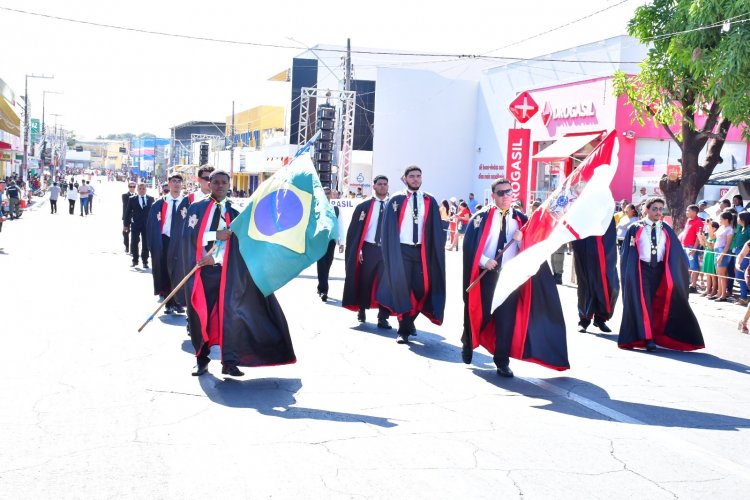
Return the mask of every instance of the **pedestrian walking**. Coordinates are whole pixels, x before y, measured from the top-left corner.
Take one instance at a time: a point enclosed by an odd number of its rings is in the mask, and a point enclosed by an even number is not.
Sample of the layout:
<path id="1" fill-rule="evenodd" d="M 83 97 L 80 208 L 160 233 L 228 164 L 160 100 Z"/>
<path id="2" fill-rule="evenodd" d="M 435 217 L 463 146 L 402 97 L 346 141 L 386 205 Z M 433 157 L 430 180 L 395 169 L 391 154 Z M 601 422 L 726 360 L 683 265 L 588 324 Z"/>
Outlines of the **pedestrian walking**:
<path id="1" fill-rule="evenodd" d="M 661 221 L 665 202 L 662 198 L 653 197 L 644 202 L 645 218 L 628 230 L 623 245 L 621 263 L 621 281 L 623 304 L 622 321 L 618 339 L 618 346 L 624 349 L 643 348 L 653 352 L 658 346 L 685 351 L 700 349 L 705 346 L 700 327 L 688 301 L 689 274 L 687 258 L 677 236 L 669 225 Z"/>
<path id="2" fill-rule="evenodd" d="M 15 181 L 11 180 L 6 190 L 6 196 L 8 197 L 9 203 L 10 221 L 20 217 L 21 213 L 21 191 L 19 187 Z"/>
<path id="3" fill-rule="evenodd" d="M 545 263 L 533 277 L 513 293 L 496 309 L 492 310 L 493 297 L 500 278 L 500 273 L 519 253 L 523 236 L 521 228 L 528 220 L 522 211 L 512 208 L 513 192 L 509 179 L 499 178 L 491 184 L 493 204 L 474 215 L 468 226 L 463 245 L 463 282 L 464 320 L 462 338 L 462 360 L 467 364 L 471 363 L 474 349 L 481 345 L 492 355 L 499 376 L 509 378 L 515 376 L 509 364 L 510 357 L 535 362 L 558 369 L 568 368 L 565 328 L 561 304 L 549 266 Z M 470 284 L 479 281 L 469 290 Z"/>
<path id="4" fill-rule="evenodd" d="M 373 180 L 374 196 L 355 207 L 346 237 L 345 269 L 346 273 L 342 302 L 342 306 L 358 313 L 357 319 L 361 323 L 366 322 L 366 309 L 378 307 L 378 328 L 391 329 L 388 319 L 390 314 L 387 308 L 376 302 L 376 284 L 383 280 L 382 233 L 382 220 L 388 198 L 388 177 L 378 174 Z"/>
<path id="5" fill-rule="evenodd" d="M 245 375 L 238 366 L 254 367 L 282 365 L 296 362 L 287 323 L 279 302 L 273 294 L 266 297 L 257 287 L 241 255 L 237 238 L 228 227 L 239 214 L 227 198 L 230 180 L 227 172 L 216 170 L 210 174 L 211 197 L 188 206 L 188 218 L 182 233 L 180 247 L 184 262 L 201 267 L 187 280 L 188 329 L 195 352 L 197 363 L 191 375 L 200 376 L 208 371 L 211 345 L 219 345 L 221 354 L 222 374 L 233 376 Z M 215 243 L 217 251 L 212 254 L 206 253 Z"/>
<path id="6" fill-rule="evenodd" d="M 58 182 L 53 182 L 53 186 L 50 189 L 50 206 L 51 214 L 57 214 L 57 203 L 61 190 L 57 183 Z"/>
<path id="7" fill-rule="evenodd" d="M 76 202 L 78 198 L 78 191 L 72 182 L 68 185 L 67 198 L 69 205 L 69 214 L 74 216 L 74 211 Z"/>
<path id="8" fill-rule="evenodd" d="M 130 242 L 129 246 L 132 258 L 132 263 L 131 267 L 136 267 L 140 258 L 144 269 L 148 269 L 148 259 L 149 255 L 148 242 L 148 237 L 146 232 L 148 217 L 151 208 L 154 202 L 154 198 L 147 194 L 147 187 L 143 182 L 137 185 L 137 194 L 128 198 L 128 202 L 123 217 L 124 226 L 122 231 L 130 233 Z"/>
<path id="9" fill-rule="evenodd" d="M 82 179 L 81 184 L 78 188 L 78 191 L 80 203 L 80 216 L 88 215 L 88 203 L 89 201 L 88 196 L 89 192 L 89 188 L 86 181 Z"/>
<path id="10" fill-rule="evenodd" d="M 5 180 L 0 179 L 0 232 L 2 231 L 2 227 L 3 223 L 6 219 L 6 211 L 5 207 L 6 203 L 6 192 L 7 186 Z"/>
<path id="11" fill-rule="evenodd" d="M 148 244 L 153 268 L 152 274 L 154 287 L 154 294 L 163 299 L 171 293 L 174 286 L 182 279 L 183 271 L 178 259 L 181 236 L 189 204 L 189 198 L 182 196 L 183 178 L 181 174 L 172 174 L 168 180 L 169 193 L 162 199 L 155 201 L 149 212 L 147 227 Z M 165 314 L 184 313 L 185 298 L 183 293 L 178 293 L 169 302 L 165 308 Z"/>
<path id="12" fill-rule="evenodd" d="M 136 182 L 128 182 L 128 192 L 121 194 L 122 204 L 122 229 L 123 243 L 125 248 L 125 252 L 129 254 L 129 223 L 126 219 L 126 214 L 128 207 L 129 199 L 134 196 L 136 196 L 135 190 L 136 186 Z"/>
<path id="13" fill-rule="evenodd" d="M 329 274 L 334 258 L 335 249 L 338 244 L 340 254 L 344 251 L 344 247 L 342 243 L 342 239 L 340 219 L 340 212 L 339 207 L 334 205 L 333 207 L 339 229 L 338 234 L 338 240 L 330 240 L 326 253 L 316 262 L 318 280 L 317 291 L 318 295 L 323 302 L 327 302 L 329 287 Z M 324 191 L 328 199 L 332 199 L 332 193 L 330 189 L 326 187 Z"/>
<path id="14" fill-rule="evenodd" d="M 445 246 L 445 235 L 442 230 L 438 201 L 422 191 L 422 171 L 420 167 L 413 165 L 406 168 L 402 180 L 406 186 L 406 190 L 390 198 L 384 210 L 382 225 L 382 248 L 384 263 L 383 279 L 378 288 L 377 301 L 398 316 L 399 324 L 397 343 L 409 343 L 409 336 L 416 334 L 415 320 L 420 313 L 438 325 L 442 324 L 446 299 Z"/>
<path id="15" fill-rule="evenodd" d="M 92 185 L 90 181 L 87 184 L 87 186 L 89 191 L 88 196 L 88 214 L 93 214 L 93 202 L 95 190 L 93 185 Z"/>

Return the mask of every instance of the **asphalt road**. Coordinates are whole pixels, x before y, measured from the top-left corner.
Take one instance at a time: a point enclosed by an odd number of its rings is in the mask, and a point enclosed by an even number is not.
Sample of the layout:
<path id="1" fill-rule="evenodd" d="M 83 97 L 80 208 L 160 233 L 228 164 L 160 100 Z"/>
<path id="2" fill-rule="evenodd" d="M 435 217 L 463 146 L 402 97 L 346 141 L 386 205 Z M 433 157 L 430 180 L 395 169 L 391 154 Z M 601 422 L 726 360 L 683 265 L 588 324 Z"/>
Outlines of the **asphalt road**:
<path id="1" fill-rule="evenodd" d="M 50 215 L 46 200 L 25 213 L 21 220 L 5 223 L 0 236 L 0 270 L 2 274 L 2 333 L 7 350 L 0 363 L 0 497 L 9 499 L 70 498 L 526 498 L 747 498 L 750 474 L 750 337 L 735 330 L 742 308 L 692 298 L 708 347 L 695 353 L 621 351 L 615 346 L 616 335 L 578 334 L 574 287 L 559 286 L 565 312 L 572 370 L 560 372 L 513 360 L 514 380 L 498 379 L 488 354 L 477 350 L 472 366 L 460 362 L 461 307 L 459 251 L 447 254 L 449 301 L 445 324 L 438 327 L 418 318 L 416 341 L 408 346 L 395 344 L 395 334 L 376 329 L 372 320 L 364 326 L 338 304 L 343 284 L 343 262 L 337 254 L 331 277 L 331 299 L 324 305 L 316 295 L 314 267 L 277 293 L 289 321 L 299 362 L 290 366 L 248 369 L 241 379 L 223 379 L 218 362 L 211 362 L 209 375 L 190 377 L 194 359 L 182 316 L 160 316 L 140 334 L 135 331 L 156 306 L 149 271 L 130 268 L 120 240 L 120 196 L 125 184 L 101 181 L 91 217 L 69 216 L 62 200 L 58 215 Z M 620 311 L 610 325 L 617 332 Z"/>

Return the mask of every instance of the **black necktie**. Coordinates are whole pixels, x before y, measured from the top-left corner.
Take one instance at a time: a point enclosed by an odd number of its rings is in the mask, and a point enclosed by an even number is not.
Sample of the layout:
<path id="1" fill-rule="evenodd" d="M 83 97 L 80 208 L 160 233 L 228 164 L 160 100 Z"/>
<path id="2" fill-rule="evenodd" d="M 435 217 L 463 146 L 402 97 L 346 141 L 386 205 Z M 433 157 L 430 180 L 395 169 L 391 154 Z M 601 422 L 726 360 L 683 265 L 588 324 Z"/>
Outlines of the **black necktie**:
<path id="1" fill-rule="evenodd" d="M 495 255 L 503 249 L 507 241 L 506 239 L 505 222 L 505 214 L 502 210 L 498 210 L 500 217 L 500 228 L 498 238 L 498 242 Z M 499 270 L 501 268 L 503 257 L 501 254 L 500 256 L 496 258 L 497 264 L 498 264 L 496 269 Z"/>
<path id="2" fill-rule="evenodd" d="M 173 204 L 172 208 L 170 226 L 170 237 L 173 233 L 172 232 L 178 222 L 177 219 L 177 200 L 173 200 Z"/>
<path id="3" fill-rule="evenodd" d="M 418 242 L 418 220 L 419 216 L 418 209 L 417 197 L 417 193 L 412 193 L 413 205 L 413 243 L 415 246 Z"/>
<path id="4" fill-rule="evenodd" d="M 144 197 L 140 197 L 141 205 L 142 210 L 144 207 L 145 209 L 145 201 Z"/>
<path id="5" fill-rule="evenodd" d="M 216 203 L 215 208 L 209 228 L 209 232 L 210 231 L 214 232 L 218 230 L 219 223 L 221 218 L 221 206 Z M 204 247 L 207 252 L 213 244 L 209 243 Z"/>
<path id="6" fill-rule="evenodd" d="M 657 242 L 656 225 L 652 223 L 651 230 L 651 258 L 650 263 L 652 266 L 656 266 L 658 261 L 657 258 Z"/>
<path id="7" fill-rule="evenodd" d="M 379 216 L 376 228 L 375 239 L 375 244 L 380 245 L 381 243 L 381 236 L 382 220 L 384 209 L 384 202 L 379 200 Z"/>

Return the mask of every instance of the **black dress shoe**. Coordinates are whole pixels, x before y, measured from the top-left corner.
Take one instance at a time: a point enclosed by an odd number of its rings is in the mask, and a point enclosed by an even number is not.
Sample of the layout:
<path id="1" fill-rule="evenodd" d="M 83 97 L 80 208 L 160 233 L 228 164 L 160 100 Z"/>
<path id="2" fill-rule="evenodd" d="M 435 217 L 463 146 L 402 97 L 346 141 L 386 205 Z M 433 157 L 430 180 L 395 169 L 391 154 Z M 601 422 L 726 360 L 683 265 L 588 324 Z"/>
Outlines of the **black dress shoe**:
<path id="1" fill-rule="evenodd" d="M 652 352 L 656 350 L 658 348 L 653 340 L 650 341 L 647 341 L 646 346 L 646 350 Z"/>
<path id="2" fill-rule="evenodd" d="M 174 312 L 173 307 L 168 305 L 168 306 L 165 307 L 165 314 L 171 315 Z"/>
<path id="3" fill-rule="evenodd" d="M 409 335 L 414 336 L 418 335 L 417 334 L 417 331 L 415 325 L 413 324 L 411 324 L 409 330 Z"/>
<path id="4" fill-rule="evenodd" d="M 194 371 L 192 372 L 192 376 L 199 376 L 204 374 L 208 372 L 208 361 L 204 364 L 199 362 L 194 368 Z"/>
<path id="5" fill-rule="evenodd" d="M 580 319 L 578 323 L 579 328 L 579 332 L 584 333 L 586 333 L 587 329 L 587 328 L 590 324 L 590 320 L 588 319 Z"/>
<path id="6" fill-rule="evenodd" d="M 182 306 L 177 306 L 173 307 L 173 312 L 176 314 L 184 314 L 185 312 L 185 308 Z"/>
<path id="7" fill-rule="evenodd" d="M 366 322 L 366 315 L 365 310 L 361 309 L 358 312 L 357 318 L 360 323 L 362 323 Z"/>
<path id="8" fill-rule="evenodd" d="M 502 377 L 510 378 L 514 377 L 514 373 L 513 372 L 508 365 L 503 367 L 498 367 L 497 370 L 498 375 Z"/>
<path id="9" fill-rule="evenodd" d="M 473 355 L 473 350 L 465 349 L 467 348 L 462 348 L 461 354 L 462 360 L 465 364 L 471 364 Z"/>
<path id="10" fill-rule="evenodd" d="M 237 366 L 233 365 L 223 365 L 222 368 L 222 374 L 237 377 L 243 376 L 244 374 L 243 372 L 239 370 Z"/>
<path id="11" fill-rule="evenodd" d="M 322 293 L 324 294 L 320 294 L 320 297 L 323 302 L 327 302 L 328 297 L 326 293 Z"/>
<path id="12" fill-rule="evenodd" d="M 137 262 L 133 262 L 130 267 L 137 267 L 138 263 Z"/>
<path id="13" fill-rule="evenodd" d="M 601 332 L 607 333 L 611 333 L 612 330 L 608 327 L 604 321 L 595 320 L 593 324 L 594 324 L 595 327 L 599 328 Z"/>
<path id="14" fill-rule="evenodd" d="M 408 335 L 406 334 L 399 334 L 396 340 L 398 344 L 408 344 L 409 342 Z"/>
<path id="15" fill-rule="evenodd" d="M 142 267 L 144 268 L 142 269 L 149 269 L 149 267 L 148 263 L 144 263 Z"/>
<path id="16" fill-rule="evenodd" d="M 392 327 L 386 319 L 379 319 L 377 325 L 378 328 L 383 329 L 392 329 Z"/>

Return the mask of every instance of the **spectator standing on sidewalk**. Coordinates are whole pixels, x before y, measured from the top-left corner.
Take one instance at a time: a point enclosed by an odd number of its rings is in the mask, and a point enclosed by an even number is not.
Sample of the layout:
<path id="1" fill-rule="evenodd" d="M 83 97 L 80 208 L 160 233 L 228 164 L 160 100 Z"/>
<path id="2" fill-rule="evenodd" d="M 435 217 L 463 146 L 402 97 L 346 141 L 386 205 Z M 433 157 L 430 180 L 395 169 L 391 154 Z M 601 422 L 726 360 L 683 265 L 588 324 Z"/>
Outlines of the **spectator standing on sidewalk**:
<path id="1" fill-rule="evenodd" d="M 0 232 L 2 231 L 2 227 L 3 223 L 6 219 L 5 218 L 5 214 L 6 214 L 4 206 L 6 197 L 5 193 L 6 191 L 6 182 L 0 178 Z"/>
<path id="2" fill-rule="evenodd" d="M 698 205 L 689 205 L 686 210 L 687 221 L 683 230 L 678 237 L 680 242 L 685 250 L 688 259 L 690 274 L 690 278 L 689 293 L 697 293 L 697 282 L 700 269 L 700 253 L 697 249 L 698 245 L 698 234 L 701 233 L 704 225 L 703 221 L 698 217 L 699 209 Z"/>
<path id="3" fill-rule="evenodd" d="M 716 302 L 727 302 L 727 285 L 728 267 L 730 262 L 733 234 L 733 227 L 734 215 L 729 212 L 724 212 L 720 215 L 719 222 L 720 226 L 716 233 L 715 253 L 716 263 L 716 271 L 719 276 L 718 283 L 718 293 L 716 297 Z"/>
<path id="4" fill-rule="evenodd" d="M 51 214 L 57 214 L 57 203 L 61 190 L 57 183 L 58 182 L 54 182 L 52 187 L 50 189 L 50 206 Z"/>
<path id="5" fill-rule="evenodd" d="M 469 193 L 468 201 L 466 202 L 471 213 L 472 214 L 476 213 L 477 210 L 478 200 L 475 199 L 474 193 Z"/>
<path id="6" fill-rule="evenodd" d="M 737 257 L 734 264 L 734 276 L 739 284 L 740 292 L 740 297 L 736 303 L 743 306 L 748 305 L 748 288 L 745 278 L 745 272 L 748 266 L 748 258 L 745 256 L 739 257 L 745 245 L 750 239 L 750 213 L 744 210 L 737 215 L 737 226 L 735 230 L 732 242 L 732 251 Z"/>
<path id="7" fill-rule="evenodd" d="M 68 185 L 67 198 L 69 205 L 69 214 L 74 215 L 75 204 L 78 197 L 78 193 L 77 189 L 72 182 Z"/>
<path id="8" fill-rule="evenodd" d="M 80 185 L 78 189 L 78 193 L 80 198 L 80 216 L 88 215 L 89 212 L 88 207 L 88 199 L 89 189 L 86 181 L 82 180 Z"/>
<path id="9" fill-rule="evenodd" d="M 715 260 L 715 256 L 713 251 L 716 240 L 715 232 L 719 227 L 719 223 L 714 221 L 706 221 L 707 235 L 702 232 L 699 236 L 699 240 L 705 251 L 704 253 L 701 271 L 705 276 L 706 280 L 706 290 L 699 296 L 708 298 L 710 300 L 714 299 L 718 291 L 718 279 L 716 275 Z"/>

